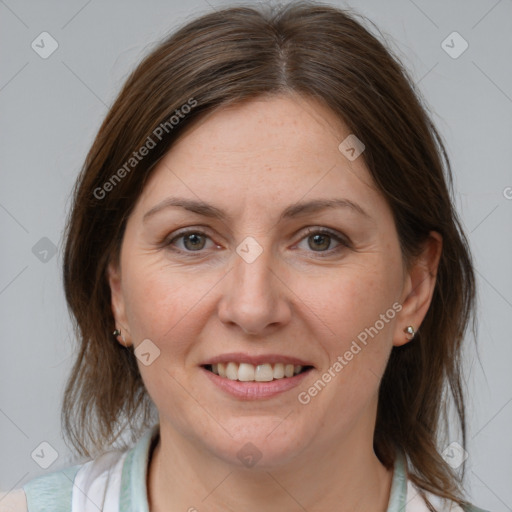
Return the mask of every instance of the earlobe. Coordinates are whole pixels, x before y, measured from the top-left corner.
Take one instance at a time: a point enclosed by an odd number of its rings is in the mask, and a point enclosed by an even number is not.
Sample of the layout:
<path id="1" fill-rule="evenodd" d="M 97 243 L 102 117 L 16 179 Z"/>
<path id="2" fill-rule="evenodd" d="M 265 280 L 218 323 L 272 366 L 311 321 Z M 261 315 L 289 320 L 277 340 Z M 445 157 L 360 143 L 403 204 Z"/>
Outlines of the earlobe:
<path id="1" fill-rule="evenodd" d="M 112 329 L 112 335 L 117 338 L 119 343 L 126 347 L 131 344 L 129 340 L 125 310 L 124 298 L 122 292 L 120 268 L 112 263 L 109 263 L 107 270 L 108 280 L 111 292 L 111 307 L 115 325 Z"/>
<path id="2" fill-rule="evenodd" d="M 404 284 L 402 299 L 402 307 L 397 322 L 393 340 L 393 346 L 400 346 L 413 340 L 430 306 L 435 287 L 437 272 L 442 250 L 442 238 L 439 233 L 432 231 L 425 242 L 422 250 L 408 270 Z"/>

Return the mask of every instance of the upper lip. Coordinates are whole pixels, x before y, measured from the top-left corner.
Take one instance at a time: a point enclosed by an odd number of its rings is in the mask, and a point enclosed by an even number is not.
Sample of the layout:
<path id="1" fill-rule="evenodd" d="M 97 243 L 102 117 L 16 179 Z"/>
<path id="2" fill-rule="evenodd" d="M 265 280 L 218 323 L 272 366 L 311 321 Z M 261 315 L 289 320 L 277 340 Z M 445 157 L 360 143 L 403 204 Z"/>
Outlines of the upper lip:
<path id="1" fill-rule="evenodd" d="M 248 363 L 256 366 L 258 365 L 267 363 L 272 364 L 278 363 L 299 365 L 304 366 L 313 366 L 311 363 L 297 357 L 278 354 L 270 354 L 252 355 L 244 353 L 227 353 L 212 357 L 201 363 L 201 366 L 222 363 L 235 362 L 239 364 L 242 363 Z"/>

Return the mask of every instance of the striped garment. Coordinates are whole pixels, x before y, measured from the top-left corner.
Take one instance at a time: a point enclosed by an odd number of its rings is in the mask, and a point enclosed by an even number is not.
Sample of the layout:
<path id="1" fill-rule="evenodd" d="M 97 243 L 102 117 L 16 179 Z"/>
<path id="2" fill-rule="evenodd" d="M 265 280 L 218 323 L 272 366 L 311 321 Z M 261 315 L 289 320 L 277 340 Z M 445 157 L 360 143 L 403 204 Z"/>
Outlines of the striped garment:
<path id="1" fill-rule="evenodd" d="M 109 452 L 91 461 L 33 479 L 18 490 L 10 493 L 0 500 L 0 512 L 149 512 L 146 483 L 147 470 L 151 446 L 159 431 L 157 425 L 145 433 L 134 447 L 125 452 Z M 400 452 L 395 463 L 390 496 L 387 512 L 428 512 L 428 508 L 412 482 L 407 479 L 405 457 Z M 427 493 L 429 499 L 438 512 L 487 512 L 474 506 L 464 510 L 456 504 Z"/>

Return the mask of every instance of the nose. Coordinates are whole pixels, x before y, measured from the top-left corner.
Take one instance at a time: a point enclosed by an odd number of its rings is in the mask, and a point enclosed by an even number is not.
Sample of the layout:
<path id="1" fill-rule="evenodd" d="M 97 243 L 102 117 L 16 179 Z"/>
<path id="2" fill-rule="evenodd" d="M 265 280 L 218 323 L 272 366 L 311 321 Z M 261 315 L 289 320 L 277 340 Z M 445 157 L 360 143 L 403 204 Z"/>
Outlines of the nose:
<path id="1" fill-rule="evenodd" d="M 279 266 L 270 251 L 265 249 L 254 261 L 249 262 L 235 253 L 235 259 L 233 267 L 224 280 L 224 286 L 223 295 L 220 301 L 218 311 L 219 317 L 222 322 L 231 326 L 237 326 L 248 334 L 263 336 L 283 326 L 289 322 L 291 317 L 291 307 L 289 301 L 290 290 L 284 283 L 283 277 L 279 275 Z"/>

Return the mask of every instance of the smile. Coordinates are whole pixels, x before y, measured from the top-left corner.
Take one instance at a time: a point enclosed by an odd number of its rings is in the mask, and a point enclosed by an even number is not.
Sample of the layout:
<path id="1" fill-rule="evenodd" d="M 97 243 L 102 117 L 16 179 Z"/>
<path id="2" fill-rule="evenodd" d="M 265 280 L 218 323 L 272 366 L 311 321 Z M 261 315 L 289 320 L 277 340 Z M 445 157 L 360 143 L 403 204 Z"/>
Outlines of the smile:
<path id="1" fill-rule="evenodd" d="M 239 363 L 231 361 L 232 362 L 204 365 L 204 368 L 219 376 L 233 381 L 252 382 L 268 382 L 281 379 L 291 378 L 312 368 L 311 366 L 306 366 L 290 364 L 276 363 L 274 364 L 266 363 L 255 365 L 248 363 Z"/>

